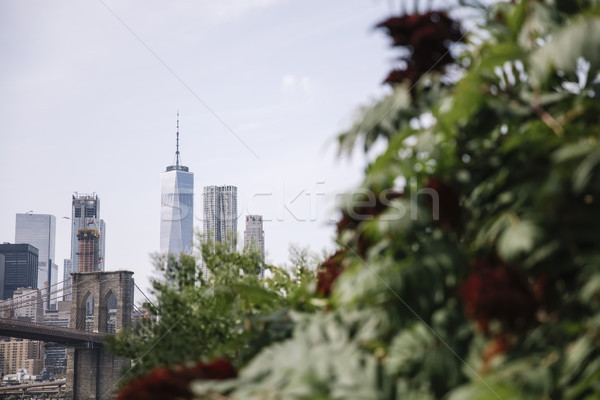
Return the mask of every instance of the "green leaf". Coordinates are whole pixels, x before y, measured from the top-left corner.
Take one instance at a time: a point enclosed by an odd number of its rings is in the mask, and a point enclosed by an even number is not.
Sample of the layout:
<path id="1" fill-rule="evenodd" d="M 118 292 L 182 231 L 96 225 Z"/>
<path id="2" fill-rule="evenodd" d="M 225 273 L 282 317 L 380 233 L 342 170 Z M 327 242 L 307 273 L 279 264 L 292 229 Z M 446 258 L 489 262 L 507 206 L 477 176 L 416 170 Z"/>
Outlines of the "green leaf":
<path id="1" fill-rule="evenodd" d="M 596 166 L 600 163 L 600 148 L 594 151 L 587 156 L 578 166 L 574 172 L 573 177 L 573 188 L 576 193 L 581 193 L 585 188 L 589 181 L 593 175 L 593 171 Z"/>
<path id="2" fill-rule="evenodd" d="M 531 75 L 534 85 L 538 87 L 543 86 L 552 71 L 561 71 L 565 73 L 575 73 L 577 66 L 577 58 L 581 57 L 590 63 L 590 76 L 594 77 L 600 69 L 600 36 L 600 18 L 596 16 L 587 16 L 578 18 L 554 34 L 549 42 L 531 55 Z"/>

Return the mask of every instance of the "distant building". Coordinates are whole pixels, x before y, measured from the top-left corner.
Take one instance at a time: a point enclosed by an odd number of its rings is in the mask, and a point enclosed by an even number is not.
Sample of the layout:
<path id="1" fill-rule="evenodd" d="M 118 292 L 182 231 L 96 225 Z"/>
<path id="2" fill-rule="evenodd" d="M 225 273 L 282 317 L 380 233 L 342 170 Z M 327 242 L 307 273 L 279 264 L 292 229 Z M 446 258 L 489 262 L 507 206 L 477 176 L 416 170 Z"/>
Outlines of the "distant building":
<path id="1" fill-rule="evenodd" d="M 0 301 L 0 316 L 4 318 L 12 318 L 32 322 L 42 323 L 43 319 L 43 307 L 44 301 L 40 290 L 35 288 L 19 288 L 14 291 L 12 298 Z"/>
<path id="2" fill-rule="evenodd" d="M 100 245 L 100 231 L 95 228 L 79 228 L 77 235 L 79 249 L 78 254 L 79 265 L 78 266 L 78 272 L 90 272 L 99 271 L 99 265 L 100 255 L 99 251 Z"/>
<path id="3" fill-rule="evenodd" d="M 161 176 L 161 212 L 160 235 L 160 252 L 178 257 L 181 253 L 192 254 L 193 248 L 193 216 L 194 176 L 187 166 L 182 165 L 180 161 L 179 142 L 179 117 L 177 118 L 175 164 L 168 166 Z"/>
<path id="4" fill-rule="evenodd" d="M 59 289 L 58 284 L 58 265 L 54 263 L 51 263 L 51 274 L 50 289 L 46 295 L 49 299 L 49 303 L 47 309 L 55 309 L 57 305 L 58 300 L 60 299 L 61 295 L 58 294 Z"/>
<path id="5" fill-rule="evenodd" d="M 20 213 L 16 214 L 15 235 L 15 243 L 26 243 L 35 247 L 39 250 L 38 261 L 38 277 L 37 288 L 43 290 L 42 295 L 45 296 L 45 308 L 49 307 L 50 302 L 54 303 L 57 301 L 51 299 L 50 293 L 54 288 L 47 289 L 53 284 L 57 282 L 57 275 L 58 267 L 55 263 L 55 247 L 56 225 L 56 219 L 54 215 L 46 214 Z"/>
<path id="6" fill-rule="evenodd" d="M 12 338 L 10 340 L 4 341 L 0 341 L 0 366 L 4 375 L 15 374 L 21 369 L 29 370 L 32 375 L 37 375 L 41 373 L 43 362 L 43 354 L 42 350 L 43 342 L 24 339 Z"/>
<path id="7" fill-rule="evenodd" d="M 220 243 L 224 244 L 232 251 L 236 251 L 237 237 L 237 186 L 205 186 L 203 192 L 203 241 L 206 243 Z"/>
<path id="8" fill-rule="evenodd" d="M 98 270 L 103 271 L 105 263 L 105 239 L 106 231 L 104 221 L 100 219 L 100 200 L 98 194 L 81 194 L 75 193 L 72 197 L 71 235 L 71 258 L 73 272 L 81 272 L 78 270 L 79 262 L 79 251 L 78 234 L 80 229 L 97 229 L 99 233 L 98 264 Z"/>
<path id="9" fill-rule="evenodd" d="M 75 193 L 72 197 L 71 236 L 71 272 L 79 272 L 79 260 L 80 252 L 78 235 L 81 229 L 94 229 L 98 231 L 98 238 L 97 253 L 98 251 L 97 263 L 95 262 L 93 267 L 95 271 L 104 271 L 105 260 L 106 227 L 104 222 L 100 217 L 100 200 L 98 195 L 94 193 L 90 194 L 83 194 Z M 63 298 L 66 302 L 71 299 L 71 289 L 65 289 Z M 70 287 L 71 275 L 63 277 L 68 280 L 65 284 Z M 89 265 L 85 262 L 84 265 Z"/>
<path id="10" fill-rule="evenodd" d="M 69 259 L 64 259 L 63 280 L 63 301 L 69 301 L 71 296 L 71 291 L 70 287 L 68 288 L 66 287 L 71 285 L 71 274 L 73 271 L 72 265 L 72 261 Z"/>
<path id="11" fill-rule="evenodd" d="M 257 252 L 260 256 L 261 265 L 258 273 L 262 279 L 264 275 L 264 268 L 263 266 L 265 258 L 265 242 L 263 226 L 263 219 L 262 215 L 248 215 L 246 218 L 246 228 L 244 234 L 244 249 L 247 251 L 252 251 Z"/>
<path id="12" fill-rule="evenodd" d="M 255 251 L 259 253 L 261 257 L 261 261 L 264 262 L 265 256 L 265 245 L 263 225 L 263 219 L 262 215 L 247 215 L 246 218 L 246 228 L 244 234 L 244 249 Z"/>
<path id="13" fill-rule="evenodd" d="M 67 360 L 66 347 L 55 343 L 50 344 L 46 343 L 45 350 L 44 367 L 50 372 L 57 375 L 66 373 Z M 58 301 L 56 309 L 45 311 L 43 324 L 65 328 L 69 327 L 70 321 L 70 314 L 71 302 Z"/>
<path id="14" fill-rule="evenodd" d="M 5 263 L 5 267 L 3 279 L 3 295 L 2 299 L 10 298 L 17 289 L 22 287 L 29 288 L 37 288 L 38 278 L 38 249 L 30 244 L 15 244 L 5 243 L 0 245 L 0 254 L 4 255 Z"/>

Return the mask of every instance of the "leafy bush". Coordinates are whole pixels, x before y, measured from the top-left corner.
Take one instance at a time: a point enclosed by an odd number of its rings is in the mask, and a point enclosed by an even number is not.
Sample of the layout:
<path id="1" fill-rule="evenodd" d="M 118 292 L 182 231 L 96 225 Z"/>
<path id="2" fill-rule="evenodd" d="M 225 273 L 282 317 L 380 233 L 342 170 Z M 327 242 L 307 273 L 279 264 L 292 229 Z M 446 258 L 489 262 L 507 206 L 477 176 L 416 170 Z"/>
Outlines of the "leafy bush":
<path id="1" fill-rule="evenodd" d="M 337 240 L 340 250 L 322 266 L 315 290 L 302 294 L 312 307 L 289 313 L 294 323 L 290 337 L 267 345 L 241 369 L 238 378 L 222 382 L 198 381 L 191 387 L 198 398 L 265 399 L 542 399 L 590 399 L 600 397 L 600 237 L 597 230 L 600 225 L 600 101 L 600 3 L 594 0 L 521 0 L 482 7 L 471 1 L 462 15 L 474 15 L 469 33 L 449 13 L 431 10 L 412 16 L 397 16 L 380 24 L 403 50 L 403 62 L 388 79 L 394 92 L 363 112 L 363 119 L 339 137 L 341 156 L 349 154 L 359 142 L 367 152 L 377 140 L 386 142 L 386 148 L 367 168 L 364 181 L 343 207 Z"/>
<path id="2" fill-rule="evenodd" d="M 326 263 L 320 275 L 320 293 L 329 296 L 322 312 L 294 316 L 298 320 L 292 338 L 264 349 L 231 383 L 216 385 L 206 383 L 196 385 L 197 395 L 216 390 L 236 399 L 378 398 L 382 399 L 593 398 L 600 396 L 599 308 L 600 294 L 600 207 L 599 88 L 600 8 L 596 1 L 560 1 L 495 3 L 474 13 L 485 20 L 465 36 L 457 35 L 457 22 L 446 13 L 427 10 L 422 14 L 393 17 L 379 24 L 392 37 L 394 46 L 406 46 L 403 63 L 386 78 L 393 86 L 393 93 L 371 108 L 363 110 L 364 118 L 339 138 L 341 156 L 345 156 L 361 141 L 368 152 L 376 140 L 388 143 L 384 152 L 368 167 L 363 184 L 350 196 L 337 229 L 341 251 Z M 428 45 L 413 46 L 428 36 Z"/>

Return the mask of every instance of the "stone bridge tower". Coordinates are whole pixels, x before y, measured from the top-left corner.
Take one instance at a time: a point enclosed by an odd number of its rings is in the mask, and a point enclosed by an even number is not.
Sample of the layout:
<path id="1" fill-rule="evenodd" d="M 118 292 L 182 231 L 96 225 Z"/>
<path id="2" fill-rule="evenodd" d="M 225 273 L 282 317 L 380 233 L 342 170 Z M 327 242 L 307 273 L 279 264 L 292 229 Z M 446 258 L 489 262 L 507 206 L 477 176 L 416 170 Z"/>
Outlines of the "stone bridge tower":
<path id="1" fill-rule="evenodd" d="M 70 321 L 71 328 L 109 334 L 117 332 L 128 326 L 131 322 L 131 314 L 133 306 L 133 272 L 129 271 L 93 272 L 72 273 L 72 299 Z M 91 344 L 86 347 L 68 347 L 67 368 L 67 393 L 73 393 L 73 400 L 112 399 L 116 392 L 116 386 L 124 371 L 130 364 L 130 360 L 110 354 L 101 346 L 93 346 Z"/>

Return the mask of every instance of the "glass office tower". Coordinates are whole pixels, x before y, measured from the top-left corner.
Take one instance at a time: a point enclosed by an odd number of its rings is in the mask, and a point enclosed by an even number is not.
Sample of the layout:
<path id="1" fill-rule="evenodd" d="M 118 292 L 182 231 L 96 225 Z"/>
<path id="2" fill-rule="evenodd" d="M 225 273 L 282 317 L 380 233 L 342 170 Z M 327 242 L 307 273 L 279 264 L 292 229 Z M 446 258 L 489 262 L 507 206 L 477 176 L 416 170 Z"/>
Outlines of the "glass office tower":
<path id="1" fill-rule="evenodd" d="M 52 284 L 57 282 L 57 278 L 54 274 L 58 272 L 58 267 L 55 263 L 55 247 L 56 225 L 56 220 L 55 215 L 26 213 L 24 214 L 16 214 L 15 235 L 15 243 L 24 243 L 32 245 L 38 249 L 38 275 L 37 288 L 41 290 L 45 300 L 44 309 L 48 309 L 50 300 L 49 293 L 57 288 L 51 288 L 47 290 Z M 51 302 L 56 304 L 56 299 Z"/>
<path id="2" fill-rule="evenodd" d="M 36 288 L 38 281 L 38 249 L 29 244 L 16 244 L 4 243 L 0 245 L 0 254 L 4 255 L 3 299 L 7 299 L 12 297 L 15 290 L 22 287 L 27 288 Z"/>
<path id="3" fill-rule="evenodd" d="M 181 253 L 192 254 L 193 248 L 193 194 L 194 184 L 193 180 L 194 176 L 188 167 L 181 165 L 180 161 L 179 142 L 179 119 L 177 123 L 176 143 L 175 164 L 168 166 L 161 176 L 161 213 L 160 236 L 160 251 L 163 253 L 168 253 L 178 258 Z"/>

